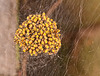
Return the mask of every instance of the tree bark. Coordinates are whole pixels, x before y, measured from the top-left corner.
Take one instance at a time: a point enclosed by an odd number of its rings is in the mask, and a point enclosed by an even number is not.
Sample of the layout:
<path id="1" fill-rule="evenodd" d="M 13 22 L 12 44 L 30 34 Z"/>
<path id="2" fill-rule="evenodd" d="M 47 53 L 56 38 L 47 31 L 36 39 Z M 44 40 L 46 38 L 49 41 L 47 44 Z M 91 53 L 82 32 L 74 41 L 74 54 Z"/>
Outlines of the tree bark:
<path id="1" fill-rule="evenodd" d="M 16 57 L 16 53 L 14 45 L 14 43 L 13 39 L 17 24 L 17 20 L 16 15 L 17 17 L 16 8 L 16 4 L 17 4 L 16 0 L 0 0 L 0 74 L 3 74 L 5 76 L 9 76 L 7 75 L 11 76 L 15 76 L 16 74 L 16 66 L 17 62 Z"/>

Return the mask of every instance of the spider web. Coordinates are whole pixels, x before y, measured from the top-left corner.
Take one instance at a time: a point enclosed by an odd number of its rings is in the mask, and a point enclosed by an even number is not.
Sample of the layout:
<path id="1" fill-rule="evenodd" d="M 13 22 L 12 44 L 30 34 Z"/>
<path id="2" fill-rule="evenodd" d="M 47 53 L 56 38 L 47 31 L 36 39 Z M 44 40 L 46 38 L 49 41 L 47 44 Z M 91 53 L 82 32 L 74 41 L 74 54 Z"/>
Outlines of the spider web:
<path id="1" fill-rule="evenodd" d="M 100 70 L 98 67 L 100 66 L 98 66 L 100 62 L 99 54 L 100 46 L 99 48 L 100 42 L 100 35 L 96 32 L 100 32 L 99 26 L 100 18 L 100 1 L 98 0 L 63 0 L 62 2 L 56 10 L 51 14 L 50 18 L 54 19 L 57 22 L 58 26 L 58 27 L 61 31 L 61 33 L 62 45 L 57 54 L 52 56 L 44 55 L 40 55 L 36 57 L 34 56 L 30 56 L 28 57 L 27 66 L 27 75 L 29 76 L 99 76 L 100 74 Z M 38 13 L 47 12 L 50 8 L 57 0 L 26 0 L 26 2 L 20 2 L 19 15 L 19 24 L 21 24 L 26 18 L 29 14 L 34 14 Z M 23 61 L 21 60 L 20 60 L 21 62 Z M 96 75 L 95 74 L 96 72 Z"/>

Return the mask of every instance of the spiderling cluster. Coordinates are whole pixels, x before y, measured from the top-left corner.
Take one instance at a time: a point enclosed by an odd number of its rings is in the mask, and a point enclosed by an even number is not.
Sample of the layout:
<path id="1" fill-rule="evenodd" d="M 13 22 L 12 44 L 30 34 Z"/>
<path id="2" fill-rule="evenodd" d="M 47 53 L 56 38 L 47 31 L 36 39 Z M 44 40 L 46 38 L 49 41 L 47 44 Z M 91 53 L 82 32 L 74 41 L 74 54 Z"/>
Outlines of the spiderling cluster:
<path id="1" fill-rule="evenodd" d="M 19 47 L 22 48 L 23 52 L 29 52 L 31 56 L 33 55 L 37 56 L 38 54 L 45 53 L 49 55 L 56 54 L 61 46 L 61 40 L 60 35 L 61 37 L 60 31 L 61 30 L 57 29 L 57 23 L 51 19 L 47 16 L 46 17 L 45 13 L 41 13 L 43 14 L 30 15 L 26 18 L 28 19 L 22 23 L 16 31 L 15 35 L 14 40 L 18 45 L 19 43 Z"/>

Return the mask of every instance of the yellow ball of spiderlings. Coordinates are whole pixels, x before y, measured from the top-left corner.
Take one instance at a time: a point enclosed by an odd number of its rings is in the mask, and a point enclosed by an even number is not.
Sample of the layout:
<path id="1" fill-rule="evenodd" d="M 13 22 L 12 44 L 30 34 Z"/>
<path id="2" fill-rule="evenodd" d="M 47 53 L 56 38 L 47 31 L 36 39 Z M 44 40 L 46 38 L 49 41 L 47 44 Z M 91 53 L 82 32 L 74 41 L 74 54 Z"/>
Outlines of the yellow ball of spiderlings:
<path id="1" fill-rule="evenodd" d="M 47 53 L 48 53 L 49 49 L 46 49 L 42 52 Z"/>
<path id="2" fill-rule="evenodd" d="M 37 47 L 40 49 L 42 49 L 42 46 Z"/>
<path id="3" fill-rule="evenodd" d="M 33 55 L 37 56 L 37 52 L 34 50 L 32 55 Z"/>
<path id="4" fill-rule="evenodd" d="M 17 28 L 15 35 L 14 40 L 18 45 L 19 43 L 20 48 L 23 48 L 23 52 L 29 52 L 32 57 L 33 55 L 36 56 L 39 54 L 45 53 L 49 55 L 56 54 L 59 50 L 61 46 L 61 39 L 60 35 L 61 37 L 60 31 L 61 30 L 57 29 L 57 23 L 51 19 L 47 16 L 46 16 L 44 12 L 42 14 L 30 15 L 28 16 L 26 21 L 24 21 L 20 26 L 19 24 L 18 30 Z"/>

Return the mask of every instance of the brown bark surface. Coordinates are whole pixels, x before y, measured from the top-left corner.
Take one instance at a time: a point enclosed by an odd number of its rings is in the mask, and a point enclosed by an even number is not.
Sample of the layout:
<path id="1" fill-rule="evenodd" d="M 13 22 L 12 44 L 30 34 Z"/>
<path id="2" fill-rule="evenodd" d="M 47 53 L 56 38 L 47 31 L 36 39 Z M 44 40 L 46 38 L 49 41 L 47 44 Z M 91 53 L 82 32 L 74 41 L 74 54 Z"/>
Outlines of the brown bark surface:
<path id="1" fill-rule="evenodd" d="M 0 0 L 0 76 L 9 76 L 7 75 L 11 76 L 15 76 L 16 72 L 16 53 L 13 40 L 15 29 L 16 31 L 16 22 L 17 24 L 16 15 L 16 0 Z"/>

